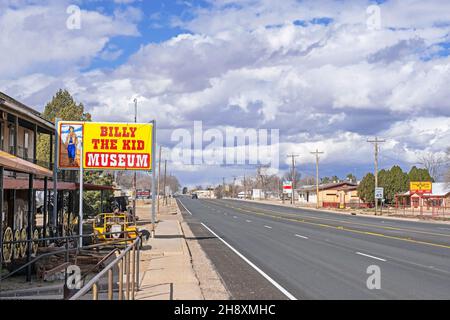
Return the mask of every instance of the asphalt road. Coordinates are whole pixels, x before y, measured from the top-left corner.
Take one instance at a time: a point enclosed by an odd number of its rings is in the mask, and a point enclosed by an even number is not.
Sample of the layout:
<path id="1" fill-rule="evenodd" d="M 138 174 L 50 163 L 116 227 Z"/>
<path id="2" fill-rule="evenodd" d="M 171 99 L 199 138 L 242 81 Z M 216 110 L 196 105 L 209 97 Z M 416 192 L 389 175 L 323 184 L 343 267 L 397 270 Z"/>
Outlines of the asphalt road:
<path id="1" fill-rule="evenodd" d="M 235 200 L 204 200 L 181 197 L 180 201 L 186 209 L 185 214 L 197 233 L 210 239 L 216 239 L 214 250 L 205 251 L 218 270 L 228 288 L 235 298 L 316 299 L 450 299 L 450 225 L 396 220 L 339 214 Z M 366 282 L 373 273 L 374 268 L 379 270 L 380 289 L 369 289 Z M 249 286 L 258 288 L 255 296 L 245 291 Z M 371 277 L 370 283 L 377 284 Z M 240 287 L 236 283 L 247 284 Z"/>

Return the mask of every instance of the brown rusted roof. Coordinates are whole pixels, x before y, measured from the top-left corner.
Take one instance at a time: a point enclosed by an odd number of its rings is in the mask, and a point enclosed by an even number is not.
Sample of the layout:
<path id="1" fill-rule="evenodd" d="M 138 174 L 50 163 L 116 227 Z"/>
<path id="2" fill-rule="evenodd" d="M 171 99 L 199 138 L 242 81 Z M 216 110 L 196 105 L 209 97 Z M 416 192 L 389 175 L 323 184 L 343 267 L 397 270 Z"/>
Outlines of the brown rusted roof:
<path id="1" fill-rule="evenodd" d="M 27 161 L 15 156 L 3 151 L 0 151 L 0 166 L 3 166 L 5 170 L 15 171 L 30 174 L 41 176 L 52 177 L 53 172 L 45 168 L 31 162 Z"/>
<path id="2" fill-rule="evenodd" d="M 327 190 L 334 189 L 347 191 L 354 190 L 357 188 L 357 184 L 352 183 L 347 181 L 343 182 L 335 183 L 320 184 L 319 186 L 319 190 Z M 312 186 L 306 186 L 298 188 L 296 189 L 299 191 L 316 191 L 316 186 L 314 185 Z"/>

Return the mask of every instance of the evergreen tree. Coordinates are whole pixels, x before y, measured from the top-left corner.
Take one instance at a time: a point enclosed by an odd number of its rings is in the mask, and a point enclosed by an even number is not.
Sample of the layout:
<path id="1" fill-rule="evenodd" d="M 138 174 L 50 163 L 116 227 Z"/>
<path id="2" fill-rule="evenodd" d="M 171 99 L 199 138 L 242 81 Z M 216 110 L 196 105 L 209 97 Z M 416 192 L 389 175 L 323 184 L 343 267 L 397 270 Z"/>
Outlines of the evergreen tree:
<path id="1" fill-rule="evenodd" d="M 322 185 L 323 184 L 326 184 L 332 182 L 332 180 L 328 177 L 322 177 L 320 181 Z"/>
<path id="2" fill-rule="evenodd" d="M 60 89 L 45 107 L 44 111 L 41 115 L 43 118 L 54 123 L 56 118 L 59 118 L 63 120 L 82 121 L 91 121 L 91 114 L 84 112 L 84 107 L 82 103 L 77 104 L 68 91 Z M 48 154 L 50 147 L 51 149 L 49 135 L 45 135 L 38 136 L 37 147 L 37 157 L 38 161 L 48 161 Z"/>
<path id="3" fill-rule="evenodd" d="M 428 170 L 427 169 L 419 168 L 415 167 L 417 166 L 413 166 L 408 174 L 409 180 L 409 181 L 413 182 L 414 181 L 430 181 L 434 182 Z"/>
<path id="4" fill-rule="evenodd" d="M 346 179 L 350 182 L 352 183 L 356 183 L 357 181 L 357 177 L 351 173 L 350 173 L 346 175 Z"/>
<path id="5" fill-rule="evenodd" d="M 101 207 L 101 195 L 99 191 L 83 191 L 83 207 L 85 215 L 94 215 L 100 213 Z M 84 183 L 89 184 L 93 184 L 100 185 L 109 186 L 113 185 L 114 177 L 111 173 L 103 171 L 86 171 L 84 175 Z M 107 203 L 109 199 L 113 196 L 113 191 L 107 190 L 103 190 L 103 207 L 105 211 L 108 208 Z"/>
<path id="6" fill-rule="evenodd" d="M 364 177 L 360 183 L 357 188 L 359 197 L 365 202 L 368 203 L 374 203 L 374 197 L 375 179 L 374 175 L 372 173 L 368 173 Z"/>
<path id="7" fill-rule="evenodd" d="M 81 103 L 77 103 L 68 91 L 60 89 L 46 106 L 42 115 L 42 117 L 52 122 L 57 118 L 68 121 L 91 121 L 91 115 L 85 111 L 84 105 Z M 100 213 L 100 201 L 101 195 L 99 191 L 84 191 L 83 196 L 83 206 L 85 214 L 89 214 Z M 113 182 L 113 178 L 111 174 L 107 174 L 103 171 L 84 171 L 84 183 L 89 183 L 98 185 L 111 186 Z M 49 135 L 42 135 L 38 137 L 37 148 L 37 159 L 43 161 L 47 161 L 49 149 L 55 147 L 50 145 Z M 113 195 L 111 191 L 104 191 L 104 201 L 106 201 Z M 55 154 L 54 157 L 53 161 L 55 161 Z"/>

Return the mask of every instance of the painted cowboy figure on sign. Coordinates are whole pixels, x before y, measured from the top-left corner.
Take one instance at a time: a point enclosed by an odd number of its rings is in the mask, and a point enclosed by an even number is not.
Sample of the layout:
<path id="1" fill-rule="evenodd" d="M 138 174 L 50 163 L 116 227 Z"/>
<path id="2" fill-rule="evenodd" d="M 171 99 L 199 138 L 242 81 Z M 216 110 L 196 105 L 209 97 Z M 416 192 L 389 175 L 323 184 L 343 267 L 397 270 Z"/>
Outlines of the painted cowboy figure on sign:
<path id="1" fill-rule="evenodd" d="M 74 122 L 72 123 L 61 123 L 59 126 L 59 132 L 60 136 L 59 143 L 59 158 L 58 167 L 64 169 L 78 169 L 80 165 L 80 160 L 82 147 L 81 147 L 83 139 L 83 124 Z"/>
<path id="2" fill-rule="evenodd" d="M 76 157 L 78 140 L 77 136 L 74 131 L 74 127 L 70 125 L 69 129 L 69 132 L 66 138 L 65 145 L 67 150 L 67 154 L 69 159 L 69 164 L 71 165 L 75 165 L 75 159 Z"/>

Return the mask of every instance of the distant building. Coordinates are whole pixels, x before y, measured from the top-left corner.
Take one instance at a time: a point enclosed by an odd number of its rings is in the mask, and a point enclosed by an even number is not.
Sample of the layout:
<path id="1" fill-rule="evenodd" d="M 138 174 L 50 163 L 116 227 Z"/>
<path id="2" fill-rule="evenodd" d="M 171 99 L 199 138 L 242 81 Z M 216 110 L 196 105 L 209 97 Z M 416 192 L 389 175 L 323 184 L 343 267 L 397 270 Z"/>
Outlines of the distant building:
<path id="1" fill-rule="evenodd" d="M 252 192 L 252 199 L 255 200 L 261 200 L 265 198 L 265 194 L 264 194 L 263 190 L 259 189 L 253 189 Z"/>
<path id="2" fill-rule="evenodd" d="M 247 192 L 247 194 L 243 191 L 242 191 L 238 193 L 237 197 L 240 199 L 244 199 L 247 198 L 245 199 L 251 198 L 251 192 Z"/>
<path id="3" fill-rule="evenodd" d="M 298 196 L 298 202 L 306 204 L 316 205 L 319 200 L 319 207 L 327 207 L 340 208 L 361 206 L 362 202 L 358 195 L 357 188 L 357 184 L 346 181 L 345 182 L 321 184 L 319 186 L 319 196 L 317 197 L 316 185 L 303 186 L 295 190 Z"/>
<path id="4" fill-rule="evenodd" d="M 216 198 L 213 189 L 208 189 L 204 190 L 197 190 L 192 193 L 198 194 L 197 195 L 200 200 L 201 198 L 206 199 L 212 199 Z"/>
<path id="5" fill-rule="evenodd" d="M 396 195 L 396 207 L 400 206 L 405 207 L 417 208 L 422 207 L 429 209 L 439 207 L 450 207 L 450 183 L 432 183 L 432 192 L 423 194 L 415 192 L 411 193 L 410 191 Z"/>

